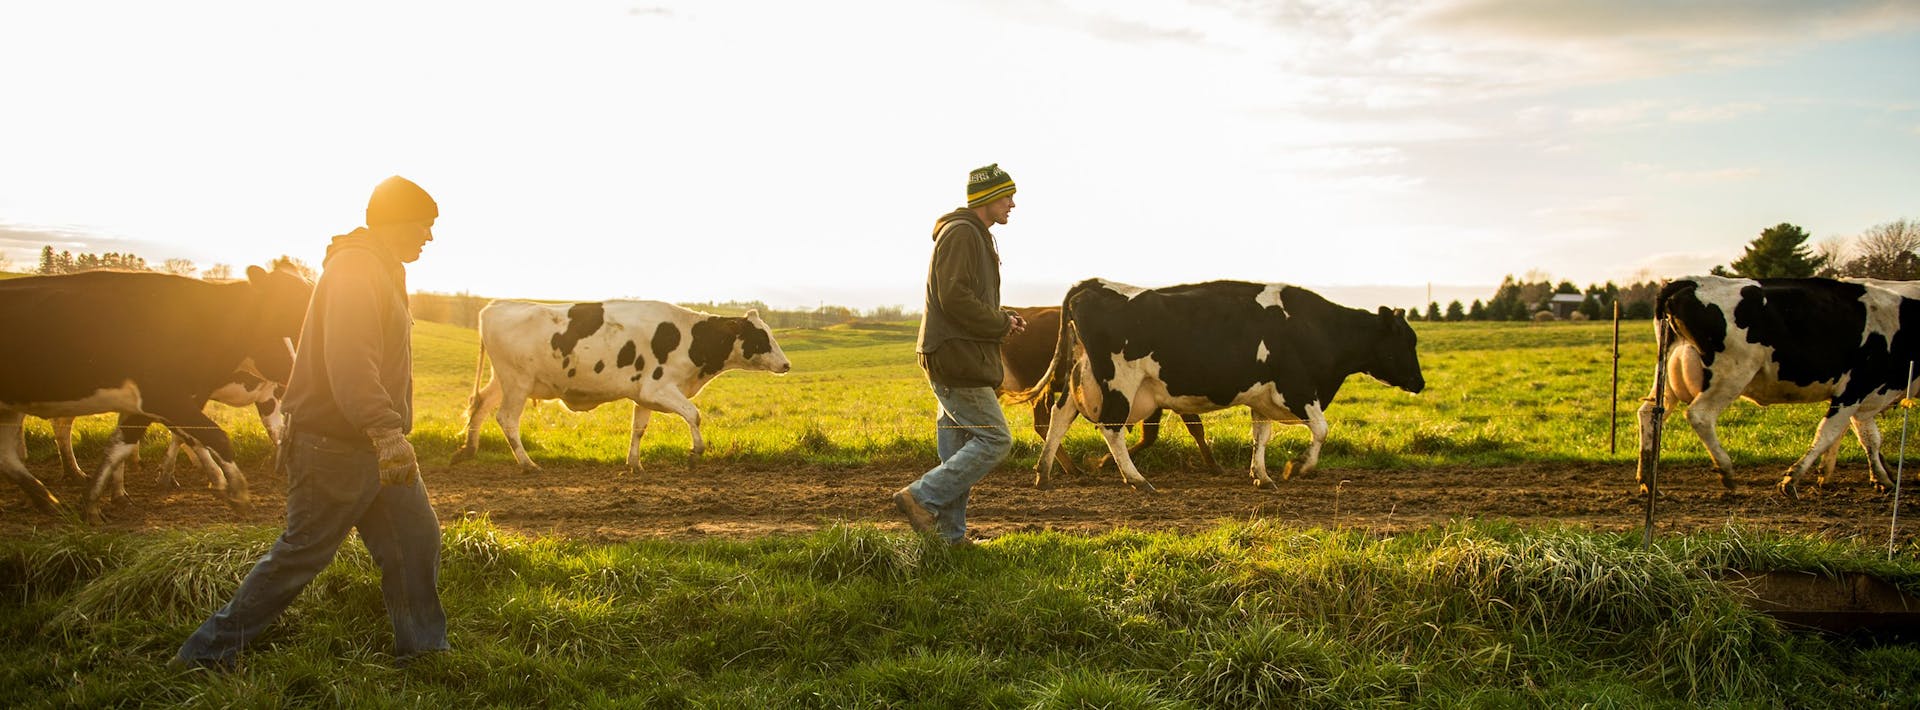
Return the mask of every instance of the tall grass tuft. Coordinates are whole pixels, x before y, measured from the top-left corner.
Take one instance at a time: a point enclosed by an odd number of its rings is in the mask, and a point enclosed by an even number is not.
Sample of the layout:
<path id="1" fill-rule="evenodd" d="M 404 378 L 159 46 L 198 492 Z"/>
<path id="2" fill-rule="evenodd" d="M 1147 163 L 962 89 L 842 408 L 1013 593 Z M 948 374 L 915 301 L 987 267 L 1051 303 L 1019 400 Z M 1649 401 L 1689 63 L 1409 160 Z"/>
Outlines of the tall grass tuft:
<path id="1" fill-rule="evenodd" d="M 116 565 L 75 590 L 49 624 L 56 630 L 70 634 L 84 633 L 89 626 L 131 619 L 154 619 L 171 622 L 196 619 L 226 602 L 247 572 L 272 544 L 275 535 L 270 529 L 228 527 L 195 532 L 162 534 L 127 554 Z"/>

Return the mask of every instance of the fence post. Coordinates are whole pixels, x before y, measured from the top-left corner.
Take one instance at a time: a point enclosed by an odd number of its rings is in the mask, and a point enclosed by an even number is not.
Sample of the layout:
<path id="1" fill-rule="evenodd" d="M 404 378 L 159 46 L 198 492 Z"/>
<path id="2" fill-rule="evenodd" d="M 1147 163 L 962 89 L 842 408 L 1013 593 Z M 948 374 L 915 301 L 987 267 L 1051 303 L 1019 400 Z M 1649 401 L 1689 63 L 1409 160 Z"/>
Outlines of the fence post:
<path id="1" fill-rule="evenodd" d="M 1665 391 L 1667 370 L 1664 344 L 1670 336 L 1666 324 L 1656 319 L 1656 369 L 1652 400 L 1650 441 L 1641 443 L 1640 468 L 1646 493 L 1646 500 L 1643 542 L 1643 549 L 1650 550 L 1654 532 L 1655 507 L 1658 492 L 1657 485 L 1658 466 L 1665 412 Z"/>
<path id="2" fill-rule="evenodd" d="M 1610 456 L 1617 455 L 1618 404 L 1620 346 L 1620 307 L 1617 298 L 1612 305 L 1613 327 L 1612 356 L 1612 381 L 1610 393 L 1610 419 L 1609 452 Z"/>

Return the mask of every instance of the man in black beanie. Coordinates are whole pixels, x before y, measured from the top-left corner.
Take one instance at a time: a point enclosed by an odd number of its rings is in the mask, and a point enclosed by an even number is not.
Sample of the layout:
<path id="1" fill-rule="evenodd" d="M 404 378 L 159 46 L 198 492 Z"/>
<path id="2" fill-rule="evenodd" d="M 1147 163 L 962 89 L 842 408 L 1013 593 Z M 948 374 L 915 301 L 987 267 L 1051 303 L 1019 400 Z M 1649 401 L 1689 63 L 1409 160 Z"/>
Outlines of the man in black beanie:
<path id="1" fill-rule="evenodd" d="M 916 348 L 939 405 L 936 442 L 941 463 L 893 496 L 896 506 L 915 530 L 934 535 L 951 544 L 970 544 L 964 515 L 972 486 L 1005 459 L 1011 448 L 1011 436 L 995 391 L 1004 376 L 999 346 L 1007 335 L 1024 331 L 1024 319 L 1000 306 L 999 254 L 989 226 L 1006 224 L 1014 207 L 1015 186 L 1009 175 L 995 164 L 970 171 L 966 205 L 937 219 L 933 234 L 934 246 L 926 286 L 926 303 Z"/>
<path id="2" fill-rule="evenodd" d="M 365 227 L 332 239 L 310 303 L 284 403 L 289 419 L 281 453 L 288 479 L 286 530 L 244 580 L 232 600 L 200 626 L 177 652 L 176 666 L 231 669 L 246 646 L 282 613 L 304 587 L 329 564 L 350 531 L 356 531 L 380 569 L 385 605 L 394 631 L 395 657 L 403 662 L 421 654 L 448 649 L 445 617 L 437 593 L 440 528 L 426 494 L 413 448 L 406 438 L 412 424 L 411 329 L 404 265 L 418 259 L 438 216 L 437 204 L 421 187 L 396 175 L 376 186 L 365 211 Z"/>

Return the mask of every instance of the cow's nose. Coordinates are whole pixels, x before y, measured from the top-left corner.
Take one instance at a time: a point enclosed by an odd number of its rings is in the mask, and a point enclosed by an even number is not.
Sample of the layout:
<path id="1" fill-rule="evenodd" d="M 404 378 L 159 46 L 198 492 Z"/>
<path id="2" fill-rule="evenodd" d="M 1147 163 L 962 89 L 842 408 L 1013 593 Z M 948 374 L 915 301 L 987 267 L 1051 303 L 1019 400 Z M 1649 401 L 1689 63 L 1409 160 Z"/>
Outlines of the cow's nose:
<path id="1" fill-rule="evenodd" d="M 778 374 L 783 374 L 788 373 L 791 369 L 791 363 L 782 363 L 775 372 Z"/>

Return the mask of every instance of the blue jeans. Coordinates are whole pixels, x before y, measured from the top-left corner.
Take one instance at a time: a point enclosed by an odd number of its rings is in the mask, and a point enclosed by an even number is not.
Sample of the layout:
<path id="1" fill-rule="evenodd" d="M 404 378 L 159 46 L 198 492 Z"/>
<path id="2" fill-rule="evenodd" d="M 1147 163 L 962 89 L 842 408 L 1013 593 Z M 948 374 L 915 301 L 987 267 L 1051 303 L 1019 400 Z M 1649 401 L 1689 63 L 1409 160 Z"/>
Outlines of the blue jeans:
<path id="1" fill-rule="evenodd" d="M 361 540 L 380 569 L 385 604 L 393 629 L 397 658 L 448 648 L 445 617 L 437 593 L 441 531 L 422 481 L 390 486 L 380 483 L 376 453 L 371 450 L 308 434 L 294 434 L 289 446 L 286 529 L 241 584 L 232 600 L 208 619 L 187 640 L 177 653 L 179 662 L 230 665 L 248 644 L 279 616 L 307 584 L 331 562 L 349 532 L 357 528 Z"/>
<path id="2" fill-rule="evenodd" d="M 1001 463 L 1011 451 L 1012 439 L 995 391 L 990 387 L 954 387 L 933 383 L 932 388 L 939 405 L 937 448 L 942 462 L 909 486 L 909 491 L 934 517 L 938 534 L 949 542 L 964 540 L 966 530 L 965 511 L 972 486 Z"/>

